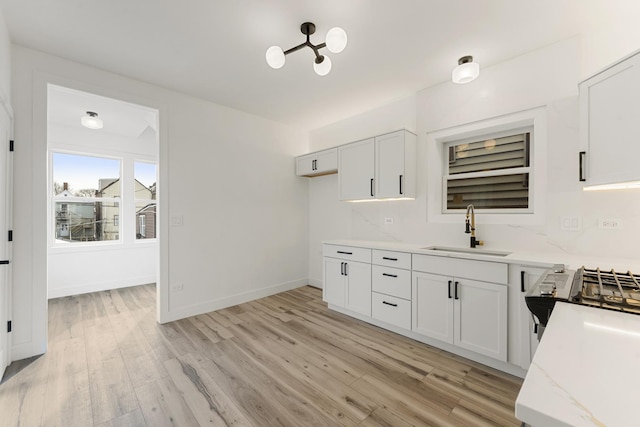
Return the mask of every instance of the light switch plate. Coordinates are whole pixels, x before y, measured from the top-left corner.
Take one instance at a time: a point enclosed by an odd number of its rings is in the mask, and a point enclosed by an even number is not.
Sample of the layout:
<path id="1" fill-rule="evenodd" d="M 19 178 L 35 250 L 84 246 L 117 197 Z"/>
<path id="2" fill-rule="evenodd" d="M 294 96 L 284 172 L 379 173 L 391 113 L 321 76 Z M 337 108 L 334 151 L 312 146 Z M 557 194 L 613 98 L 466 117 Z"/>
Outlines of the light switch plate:
<path id="1" fill-rule="evenodd" d="M 182 226 L 183 224 L 183 216 L 181 215 L 172 215 L 170 219 L 170 224 L 173 226 Z"/>

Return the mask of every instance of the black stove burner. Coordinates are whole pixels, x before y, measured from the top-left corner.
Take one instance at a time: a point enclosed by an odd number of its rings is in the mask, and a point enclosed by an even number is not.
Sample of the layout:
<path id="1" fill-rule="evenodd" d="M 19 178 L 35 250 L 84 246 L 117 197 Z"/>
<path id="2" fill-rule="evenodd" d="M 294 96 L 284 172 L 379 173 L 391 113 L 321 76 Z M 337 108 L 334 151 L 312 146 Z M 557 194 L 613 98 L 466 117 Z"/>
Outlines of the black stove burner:
<path id="1" fill-rule="evenodd" d="M 602 271 L 598 268 L 594 269 L 587 269 L 583 267 L 577 271 L 573 286 L 577 289 L 572 293 L 573 297 L 571 301 L 576 303 L 633 313 L 640 314 L 640 287 L 639 278 L 630 272 L 624 273 L 618 273 L 613 270 L 609 271 Z"/>

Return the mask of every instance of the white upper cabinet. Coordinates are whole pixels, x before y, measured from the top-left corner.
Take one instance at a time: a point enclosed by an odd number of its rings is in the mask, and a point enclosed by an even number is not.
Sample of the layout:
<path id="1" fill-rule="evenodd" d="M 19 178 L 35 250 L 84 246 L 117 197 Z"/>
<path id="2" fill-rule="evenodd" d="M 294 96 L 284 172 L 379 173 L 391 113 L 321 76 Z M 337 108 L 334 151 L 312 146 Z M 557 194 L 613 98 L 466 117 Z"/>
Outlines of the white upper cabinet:
<path id="1" fill-rule="evenodd" d="M 296 175 L 301 176 L 307 176 L 307 177 L 324 175 L 336 173 L 338 169 L 337 148 L 330 149 L 307 154 L 296 158 Z"/>
<path id="2" fill-rule="evenodd" d="M 338 149 L 339 167 L 339 182 L 340 200 L 361 200 L 374 198 L 374 139 L 370 138 L 365 140 L 340 146 Z"/>
<path id="3" fill-rule="evenodd" d="M 402 130 L 353 143 L 344 145 L 338 148 L 340 200 L 355 200 L 401 198 L 415 198 L 416 150 L 416 135 L 404 130 Z"/>
<path id="4" fill-rule="evenodd" d="M 580 179 L 588 186 L 594 185 L 615 184 L 640 180 L 640 169 L 637 162 L 640 157 L 640 141 L 637 131 L 637 127 L 640 120 L 640 53 L 629 57 L 581 83 L 580 87 L 581 128 Z"/>
<path id="5" fill-rule="evenodd" d="M 416 135 L 406 131 L 398 131 L 375 138 L 375 198 L 415 198 L 416 141 Z"/>

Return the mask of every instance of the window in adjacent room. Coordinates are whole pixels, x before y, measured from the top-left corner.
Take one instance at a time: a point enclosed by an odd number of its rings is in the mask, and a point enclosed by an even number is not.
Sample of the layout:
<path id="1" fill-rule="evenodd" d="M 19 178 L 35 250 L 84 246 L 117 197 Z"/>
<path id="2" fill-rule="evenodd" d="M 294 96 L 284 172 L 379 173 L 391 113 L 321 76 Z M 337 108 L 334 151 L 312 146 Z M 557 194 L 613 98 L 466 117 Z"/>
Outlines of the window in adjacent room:
<path id="1" fill-rule="evenodd" d="M 136 239 L 155 239 L 157 231 L 157 219 L 156 180 L 157 172 L 155 163 L 136 161 L 134 165 L 135 204 L 136 226 Z"/>
<path id="2" fill-rule="evenodd" d="M 490 210 L 494 212 L 530 212 L 530 184 L 532 177 L 531 155 L 532 129 L 528 128 L 491 135 L 446 143 L 443 186 L 443 204 L 445 212 L 454 212 L 465 209 L 471 203 L 477 210 Z"/>
<path id="3" fill-rule="evenodd" d="M 119 240 L 119 225 L 115 218 L 120 212 L 121 185 L 120 181 L 121 161 L 117 159 L 66 153 L 52 152 L 53 178 L 52 199 L 55 225 L 54 238 L 56 243 L 69 243 L 111 241 Z"/>

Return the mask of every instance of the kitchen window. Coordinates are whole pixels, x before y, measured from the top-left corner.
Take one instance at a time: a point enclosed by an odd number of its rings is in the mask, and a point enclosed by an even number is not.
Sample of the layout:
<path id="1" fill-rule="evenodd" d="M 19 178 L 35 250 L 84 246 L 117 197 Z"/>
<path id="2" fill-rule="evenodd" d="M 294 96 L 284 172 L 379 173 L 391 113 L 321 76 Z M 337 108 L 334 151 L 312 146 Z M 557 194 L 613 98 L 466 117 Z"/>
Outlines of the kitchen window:
<path id="1" fill-rule="evenodd" d="M 546 151 L 548 141 L 546 107 L 538 107 L 430 132 L 426 134 L 427 150 L 427 218 L 429 222 L 442 223 L 463 223 L 467 205 L 474 204 L 481 224 L 536 225 L 545 223 L 545 194 L 547 190 Z"/>
<path id="2" fill-rule="evenodd" d="M 465 209 L 471 203 L 478 210 L 485 209 L 495 211 L 525 212 L 529 210 L 529 184 L 532 172 L 530 158 L 532 129 L 521 129 L 498 134 L 490 134 L 481 138 L 478 137 L 446 143 L 445 170 L 443 195 L 446 199 L 443 204 L 446 212 Z"/>

